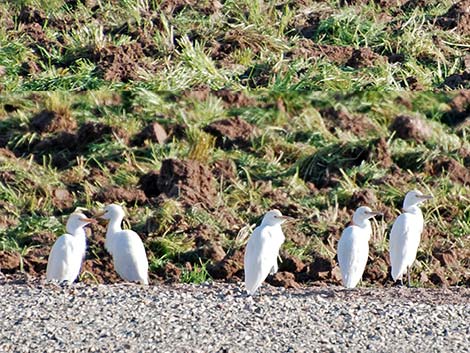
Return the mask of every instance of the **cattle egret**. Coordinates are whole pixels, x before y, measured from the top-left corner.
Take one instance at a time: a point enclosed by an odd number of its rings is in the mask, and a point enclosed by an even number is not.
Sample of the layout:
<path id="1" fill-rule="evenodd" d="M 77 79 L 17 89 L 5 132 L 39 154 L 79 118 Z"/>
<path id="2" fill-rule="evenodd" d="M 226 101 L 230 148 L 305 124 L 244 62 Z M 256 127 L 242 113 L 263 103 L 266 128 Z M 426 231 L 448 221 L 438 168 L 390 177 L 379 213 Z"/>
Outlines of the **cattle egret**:
<path id="1" fill-rule="evenodd" d="M 69 283 L 74 282 L 79 275 L 82 263 L 86 250 L 86 235 L 84 227 L 90 223 L 94 223 L 95 220 L 87 218 L 85 215 L 79 212 L 72 213 L 67 221 L 66 228 L 67 233 L 60 236 L 54 244 L 49 255 L 46 273 L 47 280 L 56 280 L 60 282 L 65 281 Z"/>
<path id="2" fill-rule="evenodd" d="M 271 210 L 265 214 L 260 226 L 256 227 L 248 241 L 245 252 L 244 262 L 245 280 L 245 285 L 249 295 L 253 295 L 261 284 L 269 274 L 275 274 L 278 270 L 277 258 L 279 254 L 279 250 L 285 239 L 281 226 L 289 217 L 283 216 L 279 210 Z"/>
<path id="3" fill-rule="evenodd" d="M 137 233 L 131 230 L 122 230 L 121 224 L 125 214 L 122 207 L 116 204 L 112 204 L 105 207 L 105 212 L 101 218 L 109 220 L 105 242 L 105 247 L 112 256 L 115 269 L 119 276 L 125 280 L 131 282 L 138 282 L 142 284 L 148 284 L 148 262 L 144 246 L 140 238 Z"/>
<path id="4" fill-rule="evenodd" d="M 343 285 L 347 288 L 354 288 L 361 279 L 368 259 L 369 247 L 368 243 L 372 233 L 371 225 L 369 219 L 381 213 L 374 212 L 368 207 L 363 206 L 358 208 L 354 213 L 352 221 L 352 225 L 347 227 L 343 232 L 339 241 L 337 251 L 337 255 L 342 277 Z"/>
<path id="5" fill-rule="evenodd" d="M 393 280 L 403 282 L 402 277 L 406 271 L 408 274 L 408 286 L 410 286 L 410 269 L 416 257 L 422 231 L 424 225 L 424 221 L 422 213 L 419 207 L 419 204 L 433 197 L 429 195 L 423 195 L 420 191 L 412 190 L 406 194 L 403 205 L 403 213 L 397 217 L 392 227 L 390 235 L 390 257 L 392 270 L 391 271 Z"/>

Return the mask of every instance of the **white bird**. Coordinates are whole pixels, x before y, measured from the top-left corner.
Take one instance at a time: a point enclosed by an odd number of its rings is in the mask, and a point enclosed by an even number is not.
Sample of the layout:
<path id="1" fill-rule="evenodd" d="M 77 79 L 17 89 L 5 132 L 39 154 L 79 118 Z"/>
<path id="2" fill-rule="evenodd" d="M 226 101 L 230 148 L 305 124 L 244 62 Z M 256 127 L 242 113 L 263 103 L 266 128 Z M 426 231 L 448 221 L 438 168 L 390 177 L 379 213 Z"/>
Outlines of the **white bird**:
<path id="1" fill-rule="evenodd" d="M 47 280 L 56 280 L 60 282 L 65 281 L 69 283 L 73 283 L 79 275 L 83 259 L 86 252 L 86 235 L 84 227 L 90 223 L 95 223 L 95 220 L 87 218 L 85 215 L 79 212 L 72 213 L 67 221 L 66 228 L 67 233 L 60 236 L 54 244 L 49 255 L 46 273 Z"/>
<path id="2" fill-rule="evenodd" d="M 109 220 L 105 242 L 105 247 L 112 256 L 115 269 L 119 276 L 125 280 L 131 282 L 138 282 L 142 284 L 148 284 L 148 262 L 144 246 L 142 241 L 137 233 L 131 230 L 122 230 L 121 224 L 125 214 L 122 207 L 116 204 L 112 204 L 105 207 L 105 212 L 102 218 Z"/>
<path id="3" fill-rule="evenodd" d="M 421 235 L 424 225 L 424 221 L 422 213 L 419 207 L 419 204 L 433 197 L 429 195 L 423 195 L 420 191 L 412 190 L 406 194 L 403 205 L 403 213 L 397 217 L 392 227 L 390 235 L 390 248 L 391 272 L 393 280 L 403 282 L 403 274 L 408 271 L 408 286 L 410 286 L 410 269 L 416 257 Z"/>
<path id="4" fill-rule="evenodd" d="M 286 240 L 280 225 L 290 218 L 282 215 L 280 211 L 276 210 L 271 210 L 264 215 L 261 225 L 255 228 L 251 236 L 248 241 L 245 252 L 244 261 L 245 283 L 246 288 L 249 295 L 253 295 L 269 274 L 275 274 L 278 270 L 277 259 L 281 245 Z"/>
<path id="5" fill-rule="evenodd" d="M 354 213 L 352 221 L 352 225 L 347 227 L 343 232 L 338 244 L 337 251 L 338 260 L 342 276 L 343 285 L 347 288 L 354 288 L 361 279 L 368 259 L 369 247 L 369 242 L 372 232 L 371 225 L 369 219 L 382 213 L 374 212 L 368 207 L 362 206 L 357 209 Z"/>

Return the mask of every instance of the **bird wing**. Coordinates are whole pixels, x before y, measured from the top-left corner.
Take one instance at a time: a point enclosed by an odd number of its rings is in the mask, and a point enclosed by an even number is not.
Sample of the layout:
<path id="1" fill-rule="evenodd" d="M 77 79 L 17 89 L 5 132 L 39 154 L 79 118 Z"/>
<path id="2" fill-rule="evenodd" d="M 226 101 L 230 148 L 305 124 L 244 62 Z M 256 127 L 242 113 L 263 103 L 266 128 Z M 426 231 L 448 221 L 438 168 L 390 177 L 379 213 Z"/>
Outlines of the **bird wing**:
<path id="1" fill-rule="evenodd" d="M 53 246 L 49 255 L 46 272 L 46 276 L 48 280 L 54 279 L 60 281 L 66 281 L 73 282 L 79 274 L 82 258 L 79 254 L 75 254 L 74 247 L 74 237 L 69 234 L 64 234 L 57 239 Z"/>
<path id="2" fill-rule="evenodd" d="M 144 246 L 138 234 L 130 230 L 124 230 L 113 235 L 113 251 L 112 253 L 116 272 L 126 281 L 138 282 L 144 284 L 148 284 L 148 262 Z"/>
<path id="3" fill-rule="evenodd" d="M 356 226 L 348 226 L 343 232 L 339 242 L 338 241 L 337 255 L 344 286 L 348 288 L 354 288 L 361 279 L 367 262 L 369 249 L 368 242 L 370 235 L 367 230 Z"/>
<path id="4" fill-rule="evenodd" d="M 271 234 L 271 227 L 263 226 L 255 229 L 248 242 L 245 252 L 244 264 L 245 276 L 245 284 L 249 294 L 254 294 L 257 289 L 266 278 L 276 263 L 280 245 L 282 244 L 277 234 Z"/>
<path id="5" fill-rule="evenodd" d="M 406 271 L 407 267 L 411 266 L 415 259 L 417 250 L 419 244 L 422 227 L 419 226 L 419 220 L 416 219 L 416 216 L 409 213 L 404 213 L 398 216 L 392 227 L 390 235 L 390 258 L 392 270 L 392 277 L 394 280 L 401 279 L 403 275 Z"/>

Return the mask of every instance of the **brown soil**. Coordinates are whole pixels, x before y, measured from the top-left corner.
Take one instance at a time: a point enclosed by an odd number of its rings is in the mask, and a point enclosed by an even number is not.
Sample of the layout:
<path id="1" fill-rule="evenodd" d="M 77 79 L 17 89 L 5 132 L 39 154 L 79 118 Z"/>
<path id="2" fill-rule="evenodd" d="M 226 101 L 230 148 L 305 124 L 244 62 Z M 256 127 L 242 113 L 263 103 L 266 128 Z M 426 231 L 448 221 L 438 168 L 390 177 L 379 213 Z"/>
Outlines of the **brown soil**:
<path id="1" fill-rule="evenodd" d="M 278 272 L 272 276 L 268 276 L 267 280 L 266 281 L 270 284 L 277 287 L 292 288 L 300 288 L 300 286 L 296 281 L 295 275 L 293 273 L 284 271 L 279 271 L 281 272 Z"/>
<path id="2" fill-rule="evenodd" d="M 381 61 L 385 61 L 381 55 L 374 53 L 371 49 L 366 47 L 367 48 L 354 49 L 349 60 L 346 62 L 346 66 L 354 68 L 361 68 L 373 66 L 376 62 Z"/>
<path id="3" fill-rule="evenodd" d="M 430 127 L 421 119 L 414 117 L 401 115 L 396 117 L 390 126 L 390 131 L 395 132 L 395 136 L 402 139 L 407 140 L 413 140 L 419 142 L 423 142 L 427 140 L 431 136 L 432 132 Z"/>
<path id="4" fill-rule="evenodd" d="M 124 202 L 129 205 L 142 205 L 147 202 L 147 198 L 145 194 L 142 190 L 135 188 L 131 189 L 120 187 L 112 186 L 103 189 L 96 193 L 94 197 L 96 201 L 101 202 L 107 204 L 115 203 Z"/>
<path id="5" fill-rule="evenodd" d="M 164 144 L 168 137 L 168 135 L 163 126 L 156 122 L 153 122 L 148 125 L 138 134 L 132 139 L 132 144 L 138 146 L 143 146 L 146 140 L 156 143 L 160 144 Z"/>
<path id="6" fill-rule="evenodd" d="M 243 277 L 243 270 L 244 252 L 240 250 L 235 250 L 234 252 L 227 254 L 223 260 L 213 265 L 209 265 L 207 269 L 210 275 L 215 279 L 231 279 L 235 276 Z"/>
<path id="7" fill-rule="evenodd" d="M 339 110 L 332 108 L 328 108 L 320 111 L 325 123 L 330 132 L 335 133 L 337 128 L 344 131 L 351 131 L 354 135 L 363 137 L 369 133 L 376 131 L 375 127 L 371 121 L 366 117 L 362 115 L 353 115 L 349 114 L 347 110 L 343 109 Z"/>
<path id="8" fill-rule="evenodd" d="M 303 271 L 296 276 L 297 281 L 300 282 L 330 281 L 333 277 L 333 270 L 335 266 L 334 261 L 326 258 L 318 254 L 313 254 L 314 260 L 306 266 L 304 267 Z"/>
<path id="9" fill-rule="evenodd" d="M 329 45 L 319 45 L 308 39 L 302 39 L 295 48 L 290 51 L 287 55 L 296 58 L 303 58 L 307 59 L 314 58 L 326 58 L 331 61 L 340 64 L 345 64 L 351 57 L 354 50 L 352 47 L 348 47 Z"/>
<path id="10" fill-rule="evenodd" d="M 226 183 L 228 182 L 235 181 L 237 178 L 237 171 L 235 163 L 231 160 L 227 159 L 225 160 L 219 160 L 214 163 L 212 167 L 212 172 L 214 176 L 217 180 L 222 180 Z"/>
<path id="11" fill-rule="evenodd" d="M 223 148 L 246 148 L 252 145 L 250 140 L 255 130 L 254 126 L 250 124 L 240 117 L 235 117 L 216 121 L 205 127 L 204 131 L 208 132 L 216 137 L 216 146 Z"/>
<path id="12" fill-rule="evenodd" d="M 255 100 L 246 96 L 244 93 L 230 90 L 228 89 L 220 89 L 212 92 L 216 97 L 221 98 L 227 107 L 234 107 L 238 108 L 242 107 L 251 106 L 256 104 Z"/>
<path id="13" fill-rule="evenodd" d="M 285 271 L 297 274 L 302 272 L 306 266 L 306 264 L 298 258 L 295 256 L 291 255 L 285 251 L 281 250 L 280 254 L 281 258 L 281 260 L 279 264 L 279 270 L 281 271 Z"/>
<path id="14" fill-rule="evenodd" d="M 446 124 L 452 126 L 457 125 L 461 123 L 465 120 L 470 118 L 470 90 L 462 90 L 449 102 L 450 110 L 443 115 L 442 121 Z"/>
<path id="15" fill-rule="evenodd" d="M 101 123 L 88 122 L 81 125 L 77 133 L 77 137 L 79 142 L 83 146 L 93 142 L 98 142 L 102 140 L 103 136 L 112 134 L 112 128 L 108 125 Z"/>
<path id="16" fill-rule="evenodd" d="M 388 8 L 397 7 L 403 4 L 404 0 L 340 0 L 339 2 L 340 6 L 357 5 L 364 5 L 373 3 L 385 8 L 385 7 Z"/>
<path id="17" fill-rule="evenodd" d="M 373 66 L 377 61 L 386 60 L 383 56 L 375 53 L 369 48 L 365 47 L 364 48 L 354 49 L 353 47 L 349 47 L 330 45 L 323 45 L 317 44 L 308 39 L 302 39 L 294 49 L 287 53 L 287 56 L 295 58 L 313 59 L 320 58 L 325 58 L 337 64 L 351 67 L 356 69 Z"/>
<path id="18" fill-rule="evenodd" d="M 72 118 L 69 111 L 65 110 L 61 113 L 53 111 L 47 110 L 43 110 L 31 118 L 31 123 L 30 121 L 31 128 L 38 132 L 43 133 L 49 133 L 61 131 L 74 131 L 77 127 L 76 120 Z"/>
<path id="19" fill-rule="evenodd" d="M 2 251 L 0 251 L 0 271 L 5 274 L 10 274 L 15 273 L 19 270 L 20 266 L 21 259 L 19 254 L 14 252 Z"/>
<path id="20" fill-rule="evenodd" d="M 139 70 L 153 70 L 144 60 L 145 54 L 140 43 L 134 42 L 133 43 L 117 46 L 111 45 L 107 47 L 94 49 L 93 54 L 97 62 L 97 66 L 102 75 L 105 80 L 127 82 L 141 80 Z"/>
<path id="21" fill-rule="evenodd" d="M 368 206 L 374 209 L 374 206 L 377 205 L 378 200 L 373 190 L 369 189 L 361 189 L 363 190 L 358 190 L 354 192 L 349 201 L 347 205 L 348 208 L 354 210 L 361 206 Z"/>
<path id="22" fill-rule="evenodd" d="M 470 0 L 463 0 L 458 2 L 451 7 L 445 15 L 438 17 L 436 23 L 441 27 L 446 30 L 451 30 L 455 29 L 458 33 L 465 34 L 470 33 L 470 10 L 469 12 L 470 4 Z"/>
<path id="23" fill-rule="evenodd" d="M 151 172 L 141 177 L 140 184 L 147 197 L 154 197 L 164 193 L 168 197 L 177 198 L 183 206 L 191 207 L 199 203 L 211 209 L 214 204 L 217 193 L 214 178 L 209 168 L 199 162 L 191 160 L 186 161 L 173 159 L 168 159 L 163 161 L 160 172 Z"/>
<path id="24" fill-rule="evenodd" d="M 52 192 L 52 202 L 55 208 L 56 208 L 62 211 L 64 210 L 71 209 L 74 203 L 74 199 L 72 194 L 66 189 L 62 188 L 55 188 Z"/>
<path id="25" fill-rule="evenodd" d="M 443 174 L 448 174 L 449 178 L 454 182 L 458 182 L 464 185 L 470 185 L 470 170 L 452 158 L 446 157 L 440 157 L 433 160 L 427 165 L 427 170 L 430 175 L 439 176 Z"/>
<path id="26" fill-rule="evenodd" d="M 470 72 L 465 72 L 461 74 L 454 74 L 449 76 L 445 78 L 443 85 L 448 88 L 452 89 L 465 88 L 470 88 Z"/>

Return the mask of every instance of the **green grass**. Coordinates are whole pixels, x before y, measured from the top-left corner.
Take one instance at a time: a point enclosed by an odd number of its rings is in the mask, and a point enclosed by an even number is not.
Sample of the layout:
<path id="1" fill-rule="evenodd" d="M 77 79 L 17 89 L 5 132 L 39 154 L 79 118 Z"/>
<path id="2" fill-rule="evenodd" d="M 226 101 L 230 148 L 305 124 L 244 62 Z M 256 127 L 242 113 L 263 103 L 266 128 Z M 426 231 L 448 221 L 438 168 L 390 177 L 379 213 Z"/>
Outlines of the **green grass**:
<path id="1" fill-rule="evenodd" d="M 446 174 L 430 175 L 429 167 L 437 157 L 452 157 L 466 169 L 470 167 L 463 150 L 469 148 L 469 127 L 444 124 L 454 93 L 441 86 L 448 75 L 463 73 L 469 34 L 439 29 L 434 18 L 446 13 L 452 2 L 433 2 L 424 8 L 402 10 L 374 5 L 340 6 L 338 1 L 316 2 L 281 2 L 226 1 L 216 10 L 206 1 L 171 11 L 160 1 L 99 2 L 96 8 L 66 5 L 64 1 L 4 1 L 0 6 L 0 18 L 6 25 L 0 29 L 0 145 L 16 154 L 0 153 L 0 250 L 16 251 L 27 257 L 32 234 L 49 231 L 60 235 L 70 209 L 61 210 L 54 202 L 54 189 L 67 187 L 73 198 L 73 207 L 82 206 L 94 211 L 103 206 L 94 200 L 98 192 L 112 185 L 136 190 L 141 176 L 151 171 L 158 171 L 166 158 L 197 160 L 210 169 L 216 161 L 230 160 L 237 166 L 233 180 L 216 180 L 217 197 L 212 208 L 195 205 L 186 208 L 173 198 L 144 205 L 128 203 L 128 225 L 144 236 L 152 271 L 163 268 L 170 261 L 182 269 L 181 282 L 201 283 L 210 280 L 208 261 L 194 262 L 187 269 L 181 259 L 198 248 L 192 232 L 202 225 L 207 226 L 211 242 L 221 244 L 226 252 L 244 247 L 236 235 L 243 227 L 259 222 L 265 210 L 286 205 L 287 211 L 296 213 L 298 221 L 284 226 L 306 235 L 306 244 L 297 244 L 288 238 L 284 249 L 308 263 L 317 255 L 333 260 L 336 243 L 353 210 L 349 203 L 354 194 L 367 187 L 379 200 L 370 207 L 398 215 L 405 191 L 416 188 L 433 192 L 437 198 L 423 209 L 430 232 L 420 251 L 421 270 L 429 274 L 434 271 L 436 250 L 452 248 L 458 250 L 461 264 L 466 265 L 470 233 L 469 188 Z M 59 136 L 59 132 L 41 133 L 31 128 L 30 119 L 45 108 L 76 121 L 78 128 L 89 122 L 107 125 L 113 131 L 72 152 L 59 144 L 47 150 L 36 150 L 37 143 Z M 219 148 L 214 137 L 203 130 L 213 121 L 238 116 L 257 127 L 246 148 Z M 384 58 L 360 68 L 347 67 L 348 57 L 338 60 L 332 57 L 297 53 L 317 45 L 359 49 L 367 47 Z M 422 143 L 397 139 L 388 128 L 397 114 L 422 117 L 432 130 L 431 137 Z M 321 112 L 325 109 L 343 110 L 354 117 L 365 116 L 375 129 L 357 137 L 353 131 L 336 126 Z M 171 135 L 164 145 L 148 141 L 141 147 L 129 143 L 150 122 L 159 122 Z M 383 259 L 387 256 L 387 235 L 392 219 L 378 222 L 372 246 Z M 25 4 L 40 9 L 41 23 L 35 27 L 18 17 Z M 129 60 L 113 57 L 110 47 L 126 48 L 130 45 L 141 45 L 142 53 Z M 213 93 L 222 87 L 250 98 L 247 104 L 230 103 Z M 379 137 L 384 138 L 394 167 L 381 165 L 375 146 Z M 107 79 L 110 68 L 131 71 L 131 79 Z M 412 91 L 407 81 L 411 76 L 423 90 Z M 402 62 L 388 62 L 388 55 L 403 54 Z M 55 166 L 55 157 L 64 156 L 66 166 Z"/>

